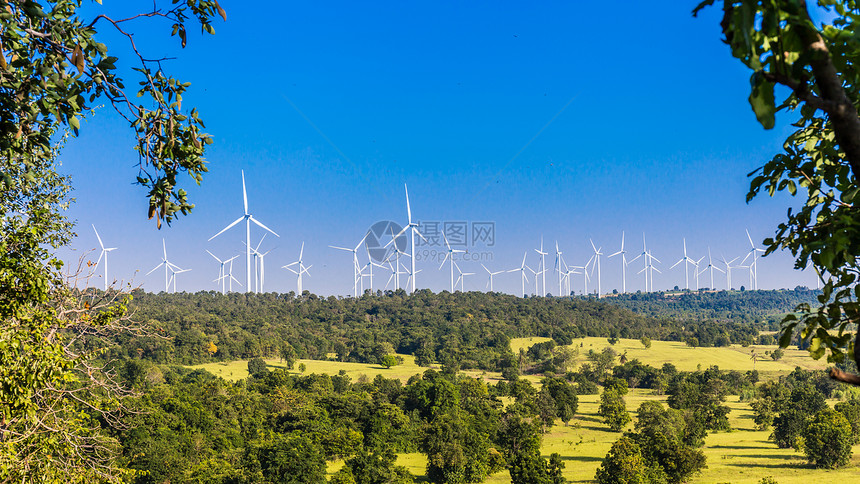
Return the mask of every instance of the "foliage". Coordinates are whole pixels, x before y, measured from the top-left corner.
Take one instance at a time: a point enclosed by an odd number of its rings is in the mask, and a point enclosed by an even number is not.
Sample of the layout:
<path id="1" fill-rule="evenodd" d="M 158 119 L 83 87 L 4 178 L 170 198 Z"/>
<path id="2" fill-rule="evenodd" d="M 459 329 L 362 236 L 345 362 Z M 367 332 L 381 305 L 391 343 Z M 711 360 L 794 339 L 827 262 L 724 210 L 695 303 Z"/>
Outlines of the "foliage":
<path id="1" fill-rule="evenodd" d="M 647 465 L 642 455 L 639 445 L 633 440 L 627 436 L 623 436 L 614 443 L 601 465 L 596 472 L 595 478 L 598 484 L 644 484 L 652 482 L 648 479 Z"/>
<path id="2" fill-rule="evenodd" d="M 800 304 L 797 309 L 800 315 L 789 314 L 784 320 L 780 343 L 785 348 L 797 330 L 809 346 L 810 354 L 817 359 L 829 352 L 828 361 L 842 361 L 846 350 L 860 361 L 860 344 L 853 344 L 849 328 L 860 320 L 860 286 L 856 286 L 860 248 L 860 214 L 857 207 L 857 179 L 860 174 L 860 119 L 857 114 L 860 74 L 854 67 L 860 41 L 855 20 L 860 12 L 860 6 L 853 0 L 818 0 L 816 8 L 829 10 L 824 21 L 813 22 L 807 2 L 776 2 L 756 0 L 723 0 L 722 31 L 733 55 L 753 71 L 749 101 L 758 120 L 767 130 L 774 127 L 776 111 L 793 111 L 795 129 L 783 145 L 784 150 L 754 172 L 747 201 L 764 191 L 772 196 L 779 192 L 805 195 L 805 203 L 797 210 L 790 209 L 786 221 L 780 224 L 774 237 L 766 239 L 767 255 L 781 248 L 790 250 L 796 258 L 795 267 L 801 269 L 811 266 L 826 283 L 816 305 Z M 778 102 L 774 88 L 778 84 L 788 88 L 787 96 Z M 860 383 L 860 379 L 833 373 L 845 381 Z M 694 9 L 695 13 L 715 0 L 706 0 Z"/>
<path id="3" fill-rule="evenodd" d="M 810 462 L 814 463 L 816 467 L 833 468 L 844 466 L 850 461 L 853 439 L 851 425 L 842 413 L 828 407 L 819 411 L 810 421 L 804 433 L 803 448 Z"/>
<path id="4" fill-rule="evenodd" d="M 645 402 L 640 406 L 634 432 L 628 435 L 639 444 L 642 456 L 651 468 L 657 469 L 667 482 L 676 483 L 685 482 L 691 476 L 705 467 L 706 457 L 699 448 L 704 444 L 705 431 L 697 417 L 690 411 L 686 414 L 674 409 L 666 409 L 658 402 Z"/>
<path id="5" fill-rule="evenodd" d="M 251 375 L 256 375 L 267 371 L 267 365 L 263 359 L 259 358 L 253 358 L 248 361 L 248 373 Z"/>

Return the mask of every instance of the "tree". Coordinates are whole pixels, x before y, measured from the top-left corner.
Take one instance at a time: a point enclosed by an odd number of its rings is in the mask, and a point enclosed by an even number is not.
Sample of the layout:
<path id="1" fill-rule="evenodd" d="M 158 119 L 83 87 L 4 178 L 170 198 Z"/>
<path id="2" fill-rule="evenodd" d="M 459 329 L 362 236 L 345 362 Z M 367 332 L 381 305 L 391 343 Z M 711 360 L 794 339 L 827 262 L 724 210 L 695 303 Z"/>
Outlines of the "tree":
<path id="1" fill-rule="evenodd" d="M 116 73 L 117 57 L 108 54 L 108 45 L 98 42 L 97 26 L 111 27 L 126 40 L 133 40 L 129 19 L 115 19 L 98 7 L 95 18 L 84 18 L 77 12 L 83 0 L 25 1 L 0 0 L 0 243 L 0 382 L 0 433 L 4 442 L 0 450 L 0 481 L 120 481 L 124 472 L 115 461 L 116 443 L 101 430 L 101 426 L 122 426 L 115 412 L 127 394 L 97 362 L 100 353 L 83 349 L 105 347 L 95 341 L 124 325 L 127 298 L 115 291 L 80 293 L 68 289 L 60 272 L 63 265 L 52 253 L 70 241 L 73 226 L 62 213 L 68 206 L 69 180 L 57 174 L 55 159 L 68 134 L 78 134 L 81 117 L 98 103 L 109 103 L 128 121 L 137 138 L 138 183 L 148 188 L 148 215 L 160 225 L 193 208 L 182 189 L 176 189 L 176 176 L 186 172 L 199 184 L 206 169 L 203 158 L 204 146 L 212 142 L 195 110 L 182 110 L 181 97 L 189 85 L 166 75 L 160 67 L 164 59 L 142 54 L 142 45 L 132 43 L 141 79 L 137 98 L 126 94 L 123 80 Z M 154 9 L 134 18 L 168 19 L 184 47 L 188 17 L 200 22 L 206 32 L 214 33 L 210 20 L 215 15 L 227 16 L 215 0 L 193 0 Z"/>
<path id="2" fill-rule="evenodd" d="M 384 355 L 381 359 L 380 364 L 385 367 L 389 369 L 393 366 L 397 365 L 398 361 L 396 357 L 394 355 L 388 354 L 389 355 Z"/>
<path id="3" fill-rule="evenodd" d="M 796 257 L 795 268 L 802 269 L 811 266 L 825 283 L 818 307 L 802 304 L 784 318 L 779 343 L 782 348 L 791 344 L 796 333 L 807 343 L 812 357 L 817 359 L 828 353 L 828 361 L 841 362 L 847 352 L 860 363 L 860 331 L 849 331 L 860 319 L 860 307 L 854 285 L 860 272 L 860 197 L 860 118 L 858 112 L 860 73 L 854 67 L 860 40 L 855 34 L 860 5 L 854 0 L 818 0 L 816 8 L 829 10 L 824 16 L 829 22 L 814 23 L 806 1 L 776 2 L 756 0 L 723 0 L 722 31 L 733 55 L 753 71 L 749 101 L 758 120 L 766 130 L 774 128 L 776 111 L 792 111 L 795 130 L 784 143 L 784 151 L 753 172 L 748 201 L 765 191 L 770 195 L 785 191 L 796 197 L 799 186 L 806 200 L 798 210 L 789 210 L 787 220 L 779 224 L 775 236 L 764 240 L 767 255 L 781 248 L 789 250 Z M 860 376 L 834 368 L 830 375 L 835 379 L 856 385 L 860 384 Z M 774 87 L 778 84 L 787 88 L 788 95 L 777 103 Z M 706 0 L 694 9 L 694 15 L 716 1 Z"/>
<path id="4" fill-rule="evenodd" d="M 809 461 L 817 467 L 832 468 L 840 467 L 848 464 L 851 456 L 853 438 L 851 426 L 849 422 L 842 413 L 828 407 L 821 410 L 812 418 L 804 432 L 803 447 Z"/>
<path id="5" fill-rule="evenodd" d="M 267 365 L 265 361 L 260 358 L 253 358 L 248 361 L 247 365 L 249 374 L 253 376 L 256 375 L 267 372 Z"/>
<path id="6" fill-rule="evenodd" d="M 623 436 L 613 444 L 609 452 L 596 473 L 595 478 L 598 484 L 644 484 L 649 482 L 648 477 L 647 466 L 642 456 L 639 446 L 629 437 Z"/>
<path id="7" fill-rule="evenodd" d="M 604 418 L 604 422 L 614 431 L 619 432 L 632 420 L 627 410 L 623 395 L 627 393 L 627 386 L 626 381 L 615 378 L 607 378 L 603 394 L 601 396 L 601 402 L 597 413 Z"/>

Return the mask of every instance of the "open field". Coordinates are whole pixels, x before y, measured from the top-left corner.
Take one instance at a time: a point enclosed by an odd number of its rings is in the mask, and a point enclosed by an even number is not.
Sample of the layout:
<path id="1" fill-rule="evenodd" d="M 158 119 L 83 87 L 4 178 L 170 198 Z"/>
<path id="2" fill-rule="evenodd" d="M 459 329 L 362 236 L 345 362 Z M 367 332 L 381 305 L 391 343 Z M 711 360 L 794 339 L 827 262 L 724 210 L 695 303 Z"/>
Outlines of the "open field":
<path id="1" fill-rule="evenodd" d="M 823 359 L 818 361 L 811 359 L 807 351 L 790 348 L 784 349 L 784 356 L 777 362 L 763 353 L 779 348 L 774 345 L 752 345 L 745 348 L 739 345 L 733 345 L 729 347 L 702 347 L 692 348 L 681 342 L 653 341 L 651 348 L 645 348 L 638 339 L 620 339 L 618 343 L 611 347 L 619 354 L 626 353 L 629 360 L 638 359 L 643 363 L 659 368 L 665 363 L 671 363 L 681 371 L 696 371 L 700 364 L 702 369 L 715 365 L 724 370 L 736 370 L 744 372 L 756 368 L 764 378 L 771 378 L 791 371 L 798 366 L 805 369 L 823 369 L 827 366 Z M 585 356 L 589 350 L 601 351 L 609 345 L 607 338 L 595 337 L 588 337 L 575 340 L 571 347 L 579 351 L 577 362 L 585 362 Z M 536 343 L 549 340 L 549 338 L 532 337 L 511 339 L 511 347 L 515 353 Z M 750 356 L 753 350 L 759 355 L 759 359 L 754 363 Z"/>
<path id="2" fill-rule="evenodd" d="M 729 416 L 733 431 L 709 434 L 704 449 L 709 467 L 689 482 L 696 483 L 758 483 L 762 477 L 772 476 L 781 484 L 808 484 L 814 482 L 850 481 L 860 479 L 860 446 L 855 446 L 851 466 L 835 471 L 813 469 L 807 465 L 803 454 L 789 449 L 780 449 L 767 440 L 770 431 L 754 430 L 751 411 L 747 403 L 738 401 L 736 395 L 726 403 L 733 409 Z M 654 341 L 648 350 L 637 340 L 620 340 L 613 348 L 620 354 L 626 352 L 628 359 L 636 358 L 646 364 L 659 367 L 668 362 L 685 372 L 716 365 L 725 370 L 747 371 L 754 368 L 749 352 L 754 349 L 762 357 L 754 364 L 764 378 L 773 378 L 791 371 L 797 366 L 809 369 L 824 369 L 826 364 L 811 359 L 805 351 L 786 349 L 783 359 L 775 361 L 764 355 L 764 351 L 773 351 L 777 347 L 765 346 L 714 348 L 691 348 L 682 343 Z M 545 456 L 557 451 L 563 456 L 566 464 L 564 475 L 571 482 L 591 482 L 606 453 L 620 434 L 608 430 L 597 414 L 599 395 L 580 395 L 579 412 L 569 427 L 559 422 L 544 436 L 543 449 Z M 292 372 L 297 374 L 299 362 L 306 365 L 305 373 L 337 374 L 342 370 L 355 381 L 364 377 L 371 379 L 380 374 L 388 378 L 397 378 L 405 381 L 412 375 L 423 373 L 427 368 L 415 365 L 413 356 L 399 355 L 404 359 L 403 364 L 387 369 L 379 365 L 309 360 L 298 360 Z M 198 365 L 191 368 L 203 368 L 226 379 L 235 380 L 247 377 L 247 361 Z M 400 454 L 398 463 L 405 466 L 422 482 L 427 482 L 424 477 L 426 458 L 422 453 Z M 606 338 L 584 338 L 571 345 L 579 351 L 577 362 L 582 363 L 588 350 L 599 351 L 609 345 Z M 633 389 L 626 398 L 628 410 L 633 413 L 644 400 L 665 400 L 665 396 L 654 395 L 650 390 Z M 516 338 L 510 343 L 514 352 L 548 338 Z M 510 483 L 508 472 L 503 471 L 487 478 L 487 483 Z M 498 373 L 471 371 L 468 375 L 494 380 L 499 378 Z M 342 466 L 343 462 L 330 462 L 329 472 L 334 472 Z M 284 367 L 280 360 L 266 360 L 271 367 Z M 530 381 L 537 382 L 539 377 L 527 376 Z"/>

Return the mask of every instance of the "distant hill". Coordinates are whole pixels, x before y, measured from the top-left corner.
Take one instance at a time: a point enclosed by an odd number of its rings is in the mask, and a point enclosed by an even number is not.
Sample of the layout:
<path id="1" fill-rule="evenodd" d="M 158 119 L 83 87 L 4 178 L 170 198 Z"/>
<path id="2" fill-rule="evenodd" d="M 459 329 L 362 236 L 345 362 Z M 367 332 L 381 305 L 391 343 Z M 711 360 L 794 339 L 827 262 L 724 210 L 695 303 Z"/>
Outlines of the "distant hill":
<path id="1" fill-rule="evenodd" d="M 793 311 L 798 304 L 805 303 L 816 304 L 821 291 L 809 289 L 805 287 L 798 287 L 792 290 L 702 291 L 675 291 L 652 293 L 638 293 L 619 295 L 611 295 L 602 299 L 609 304 L 624 308 L 646 317 L 678 319 L 698 321 L 708 320 L 757 323 L 767 325 L 773 330 L 778 329 L 779 322 L 783 315 Z"/>

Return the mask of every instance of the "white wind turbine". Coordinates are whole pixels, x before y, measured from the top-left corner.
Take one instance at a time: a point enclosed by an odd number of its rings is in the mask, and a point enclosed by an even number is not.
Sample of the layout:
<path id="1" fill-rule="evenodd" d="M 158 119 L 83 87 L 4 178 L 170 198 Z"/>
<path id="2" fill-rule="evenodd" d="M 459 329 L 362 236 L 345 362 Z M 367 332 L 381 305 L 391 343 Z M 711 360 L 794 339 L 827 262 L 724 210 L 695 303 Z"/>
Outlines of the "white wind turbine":
<path id="1" fill-rule="evenodd" d="M 506 271 L 509 272 L 521 272 L 522 290 L 522 297 L 525 298 L 526 296 L 525 285 L 528 281 L 526 273 L 526 269 L 531 270 L 527 265 L 526 267 L 525 263 L 527 254 L 527 251 L 524 255 L 522 263 L 520 267 L 521 268 L 517 268 Z"/>
<path id="2" fill-rule="evenodd" d="M 447 250 L 445 257 L 439 267 L 439 270 L 441 270 L 445 262 L 450 259 L 450 274 L 451 292 L 453 293 L 455 288 L 454 273 L 454 269 L 455 263 L 454 258 L 454 254 L 459 253 L 465 253 L 465 250 L 456 249 L 452 249 L 446 236 L 444 232 L 442 233 Z M 414 256 L 413 258 L 413 268 L 414 266 Z"/>
<path id="3" fill-rule="evenodd" d="M 742 265 L 752 255 L 752 262 L 747 266 L 750 271 L 750 282 L 753 288 L 757 290 L 757 253 L 760 252 L 764 253 L 765 250 L 757 248 L 753 242 L 748 230 L 746 230 L 746 234 L 750 243 L 751 247 L 750 251 L 746 255 L 741 263 Z"/>
<path id="4" fill-rule="evenodd" d="M 385 267 L 373 261 L 373 259 L 366 244 L 365 243 L 365 247 L 367 254 L 368 258 L 368 262 L 360 269 L 359 274 L 362 279 L 361 282 L 362 293 L 364 292 L 363 285 L 363 278 L 365 277 L 369 277 L 369 289 L 373 292 L 373 268 L 374 266 L 385 269 Z M 365 276 L 365 270 L 368 270 L 368 274 L 369 275 Z"/>
<path id="5" fill-rule="evenodd" d="M 193 269 L 181 269 L 173 270 L 173 268 L 171 268 L 171 273 L 170 282 L 172 283 L 173 287 L 173 293 L 176 293 L 176 281 L 177 277 L 176 277 L 178 274 L 191 271 Z"/>
<path id="6" fill-rule="evenodd" d="M 226 264 L 230 263 L 232 267 L 232 261 L 240 256 L 236 255 L 229 259 L 223 261 L 217 257 L 211 252 L 208 250 L 205 251 L 216 260 L 220 265 L 218 278 L 214 282 L 220 282 L 221 286 L 222 294 L 226 294 L 226 284 L 227 276 L 224 269 Z"/>
<path id="7" fill-rule="evenodd" d="M 166 244 L 163 238 L 163 257 L 161 262 L 146 274 L 148 276 L 160 267 L 164 266 L 165 270 L 165 292 L 169 292 L 169 282 L 170 284 L 169 274 L 170 272 L 183 271 L 183 270 L 168 260 L 166 252 Z"/>
<path id="8" fill-rule="evenodd" d="M 108 258 L 107 256 L 108 252 L 118 249 L 116 247 L 110 248 L 105 248 L 103 243 L 94 225 L 92 225 L 97 238 L 101 248 L 101 252 L 98 260 L 93 269 L 94 273 L 100 263 L 104 258 L 104 276 L 103 287 L 106 292 L 108 285 Z"/>
<path id="9" fill-rule="evenodd" d="M 264 254 L 260 253 L 259 249 L 267 234 L 263 234 L 256 247 L 252 248 L 251 251 L 253 256 L 254 278 L 254 292 L 258 293 L 262 292 L 262 285 L 264 269 L 263 262 L 263 258 L 269 251 Z"/>
<path id="10" fill-rule="evenodd" d="M 711 254 L 710 247 L 708 247 L 708 264 L 699 274 L 709 271 L 710 273 L 710 289 L 715 290 L 713 271 L 716 270 L 725 273 L 723 270 L 713 265 Z"/>
<path id="11" fill-rule="evenodd" d="M 731 270 L 736 267 L 730 265 L 735 262 L 739 257 L 734 257 L 731 261 L 727 261 L 724 255 L 721 255 L 721 262 L 725 263 L 726 268 L 725 273 L 727 277 L 727 290 L 732 290 L 731 279 Z"/>
<path id="12" fill-rule="evenodd" d="M 601 296 L 601 275 L 600 260 L 600 256 L 604 254 L 601 253 L 602 248 L 596 248 L 591 239 L 589 239 L 591 244 L 594 251 L 594 256 L 595 264 L 592 268 L 592 273 L 596 265 L 597 272 L 597 297 L 600 298 Z"/>
<path id="13" fill-rule="evenodd" d="M 628 263 L 626 259 L 626 252 L 624 248 L 624 241 L 625 239 L 624 232 L 622 232 L 621 248 L 618 252 L 614 253 L 609 256 L 610 258 L 621 254 L 622 266 L 622 293 L 626 293 L 626 267 Z"/>
<path id="14" fill-rule="evenodd" d="M 394 266 L 391 262 L 390 258 L 385 261 L 388 265 L 387 269 L 391 272 L 390 276 L 383 289 L 388 290 L 389 285 L 395 280 L 395 290 L 399 288 L 397 285 L 397 281 L 399 278 L 398 270 L 396 270 Z"/>
<path id="15" fill-rule="evenodd" d="M 648 274 L 647 270 L 649 266 L 649 253 L 646 245 L 645 236 L 643 232 L 643 251 L 639 254 L 633 259 L 628 262 L 632 264 L 633 262 L 641 257 L 643 258 L 644 268 L 637 273 L 637 274 L 645 272 L 645 293 L 649 292 L 649 287 Z"/>
<path id="16" fill-rule="evenodd" d="M 686 247 L 685 237 L 683 240 L 683 257 L 677 262 L 670 267 L 670 271 L 672 269 L 684 261 L 685 279 L 685 289 L 689 291 L 689 282 L 688 265 L 691 264 L 695 267 L 694 271 L 698 271 L 698 262 L 688 257 Z M 698 288 L 698 282 L 697 284 L 697 290 Z"/>
<path id="17" fill-rule="evenodd" d="M 244 220 L 246 223 L 246 239 L 245 243 L 246 247 L 246 286 L 248 291 L 250 291 L 251 277 L 251 249 L 250 240 L 250 223 L 252 222 L 279 238 L 279 235 L 254 218 L 249 212 L 247 194 L 244 176 L 244 172 L 242 169 L 243 203 L 244 201 L 244 214 L 240 217 L 210 238 L 210 241 L 239 223 Z"/>
<path id="18" fill-rule="evenodd" d="M 408 194 L 408 187 L 404 184 L 406 196 L 408 222 L 406 226 L 390 241 L 386 244 L 386 248 L 390 244 L 395 242 L 395 239 L 407 231 L 410 231 L 410 236 L 412 252 L 411 257 L 411 269 L 410 273 L 411 283 L 411 293 L 414 293 L 416 288 L 416 278 L 415 276 L 417 273 L 415 269 L 415 236 L 416 234 L 426 242 L 428 241 L 420 232 L 418 228 L 420 226 L 416 223 L 412 222 L 411 211 Z"/>
<path id="19" fill-rule="evenodd" d="M 357 254 L 358 250 L 365 241 L 370 232 L 369 230 L 361 239 L 359 243 L 353 249 L 335 246 L 328 246 L 331 248 L 350 252 L 353 254 L 354 282 L 354 297 L 359 297 L 359 285 L 361 273 L 360 272 L 360 266 Z"/>
<path id="20" fill-rule="evenodd" d="M 545 257 L 549 253 L 544 252 L 543 243 L 543 238 L 541 237 L 540 249 L 534 249 L 540 256 L 540 261 L 539 270 L 535 271 L 535 275 L 536 295 L 543 296 L 547 295 L 546 294 L 545 272 L 546 273 Z M 542 293 L 538 286 L 538 282 L 537 277 L 539 275 L 541 276 L 542 286 Z"/>
<path id="21" fill-rule="evenodd" d="M 650 290 L 653 291 L 653 272 L 655 271 L 662 274 L 662 272 L 655 268 L 652 262 L 656 260 L 659 264 L 661 261 L 652 255 L 651 252 L 646 250 L 644 253 L 645 267 L 637 273 L 645 273 L 645 278 L 646 292 Z"/>
<path id="22" fill-rule="evenodd" d="M 393 251 L 384 262 L 391 264 L 391 260 L 393 257 L 395 262 L 392 276 L 395 284 L 395 289 L 400 289 L 400 280 L 399 278 L 400 274 L 405 272 L 401 272 L 400 259 L 402 256 L 411 257 L 411 255 L 405 252 L 400 251 L 395 241 L 393 247 Z M 392 240 L 396 239 L 395 238 L 394 228 L 389 225 L 391 232 Z M 391 281 L 386 284 L 386 289 Z"/>
<path id="23" fill-rule="evenodd" d="M 577 268 L 570 266 L 566 266 L 565 272 L 564 274 L 566 291 L 564 296 L 571 296 L 571 274 L 578 274 Z"/>
<path id="24" fill-rule="evenodd" d="M 457 270 L 458 274 L 457 283 L 459 283 L 461 292 L 465 292 L 464 287 L 465 276 L 471 275 L 475 274 L 471 272 L 462 272 L 462 271 L 456 263 L 454 264 Z"/>
<path id="25" fill-rule="evenodd" d="M 485 270 L 488 274 L 488 282 L 487 287 L 489 287 L 490 292 L 493 292 L 493 277 L 496 275 L 506 272 L 507 271 L 499 271 L 493 272 L 488 269 L 485 265 L 481 264 L 481 265 Z"/>
<path id="26" fill-rule="evenodd" d="M 557 273 L 558 279 L 558 296 L 562 296 L 562 285 L 563 275 L 562 266 L 563 264 L 562 253 L 559 248 L 557 240 L 555 244 L 556 250 L 556 254 L 555 265 L 554 269 Z"/>
<path id="27" fill-rule="evenodd" d="M 302 281 L 303 274 L 307 274 L 309 278 L 311 277 L 308 271 L 313 265 L 305 267 L 303 263 L 303 252 L 304 242 L 302 242 L 300 253 L 298 260 L 281 267 L 297 275 L 297 295 L 303 294 L 303 290 Z M 291 268 L 297 265 L 296 269 Z"/>

